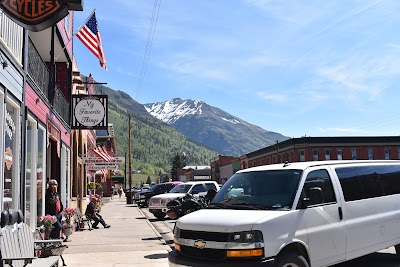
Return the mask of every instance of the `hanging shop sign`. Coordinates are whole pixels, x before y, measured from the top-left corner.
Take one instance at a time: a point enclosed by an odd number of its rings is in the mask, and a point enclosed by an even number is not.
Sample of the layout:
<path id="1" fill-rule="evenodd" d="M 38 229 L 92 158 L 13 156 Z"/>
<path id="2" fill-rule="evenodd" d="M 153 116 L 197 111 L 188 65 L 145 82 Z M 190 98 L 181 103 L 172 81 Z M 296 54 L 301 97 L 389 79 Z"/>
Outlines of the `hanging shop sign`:
<path id="1" fill-rule="evenodd" d="M 73 114 L 71 129 L 106 129 L 108 125 L 108 95 L 72 95 L 72 116 Z"/>
<path id="2" fill-rule="evenodd" d="M 49 0 L 0 0 L 0 8 L 16 23 L 28 30 L 38 32 L 54 25 L 69 14 L 68 10 L 83 11 L 83 0 Z"/>

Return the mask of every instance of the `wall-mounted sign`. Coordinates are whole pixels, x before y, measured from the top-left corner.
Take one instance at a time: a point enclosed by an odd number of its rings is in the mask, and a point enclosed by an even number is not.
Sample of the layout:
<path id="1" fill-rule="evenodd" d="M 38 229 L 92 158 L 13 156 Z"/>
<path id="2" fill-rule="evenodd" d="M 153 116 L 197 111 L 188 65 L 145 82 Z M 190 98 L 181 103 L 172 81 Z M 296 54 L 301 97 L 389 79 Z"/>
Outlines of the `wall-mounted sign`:
<path id="1" fill-rule="evenodd" d="M 108 125 L 108 95 L 72 95 L 72 113 L 73 117 L 72 122 L 71 129 L 106 129 Z"/>
<path id="2" fill-rule="evenodd" d="M 31 31 L 40 31 L 54 25 L 63 18 L 68 15 L 69 10 L 83 11 L 82 0 L 18 0 L 0 0 L 0 8 L 14 21 L 21 26 Z"/>

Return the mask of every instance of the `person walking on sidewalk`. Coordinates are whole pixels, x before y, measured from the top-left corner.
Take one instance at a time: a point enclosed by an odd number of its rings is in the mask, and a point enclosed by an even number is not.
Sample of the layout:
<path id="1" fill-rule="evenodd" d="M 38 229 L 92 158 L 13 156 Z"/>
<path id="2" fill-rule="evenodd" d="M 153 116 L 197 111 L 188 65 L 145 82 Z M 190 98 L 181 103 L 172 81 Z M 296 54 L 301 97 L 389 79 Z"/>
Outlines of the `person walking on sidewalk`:
<path id="1" fill-rule="evenodd" d="M 113 199 L 115 192 L 116 188 L 114 184 L 113 184 L 111 188 L 111 199 Z"/>
<path id="2" fill-rule="evenodd" d="M 110 228 L 110 225 L 106 224 L 106 223 L 102 217 L 98 212 L 97 205 L 97 198 L 94 196 L 92 196 L 88 205 L 87 206 L 85 213 L 85 214 L 89 219 L 94 221 L 94 222 L 92 226 L 93 228 L 98 229 L 98 226 L 97 226 L 99 223 L 103 225 L 104 228 Z"/>
<path id="3" fill-rule="evenodd" d="M 121 198 L 123 191 L 122 187 L 121 186 L 118 190 L 119 198 Z"/>

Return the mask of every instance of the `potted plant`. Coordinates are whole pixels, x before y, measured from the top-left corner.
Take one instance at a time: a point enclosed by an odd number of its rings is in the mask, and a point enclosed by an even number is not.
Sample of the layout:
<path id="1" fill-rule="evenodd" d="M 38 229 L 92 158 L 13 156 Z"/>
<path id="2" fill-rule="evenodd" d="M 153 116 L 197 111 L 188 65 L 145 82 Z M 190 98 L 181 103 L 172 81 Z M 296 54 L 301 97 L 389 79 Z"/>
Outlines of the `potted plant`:
<path id="1" fill-rule="evenodd" d="M 91 190 L 101 190 L 102 188 L 101 184 L 96 182 L 90 182 L 87 184 L 87 188 Z"/>
<path id="2" fill-rule="evenodd" d="M 44 234 L 44 239 L 46 240 L 50 239 L 50 235 L 51 231 L 54 227 L 53 225 L 57 220 L 58 219 L 54 216 L 50 215 L 45 215 L 47 216 L 42 216 L 38 218 L 38 227 L 39 225 Z"/>
<path id="3" fill-rule="evenodd" d="M 62 213 L 65 219 L 62 230 L 64 235 L 66 236 L 66 240 L 72 234 L 73 230 L 72 224 L 71 220 L 75 217 L 76 213 L 75 209 L 73 208 L 65 208 Z"/>

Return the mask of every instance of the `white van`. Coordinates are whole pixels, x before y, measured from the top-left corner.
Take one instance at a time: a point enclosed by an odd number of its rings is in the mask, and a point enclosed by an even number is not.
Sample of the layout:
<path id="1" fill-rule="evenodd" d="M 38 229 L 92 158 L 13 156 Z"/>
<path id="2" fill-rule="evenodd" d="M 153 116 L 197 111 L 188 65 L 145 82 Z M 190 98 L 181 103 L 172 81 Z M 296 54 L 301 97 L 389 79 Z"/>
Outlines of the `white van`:
<path id="1" fill-rule="evenodd" d="M 400 186 L 400 161 L 354 160 L 352 161 L 321 161 L 278 164 L 256 167 L 240 171 L 233 175 L 219 191 L 208 209 L 200 210 L 184 216 L 177 221 L 174 231 L 175 250 L 169 254 L 169 266 L 209 266 L 286 266 L 307 267 L 329 266 L 356 258 L 395 245 L 396 253 L 400 254 Z"/>

